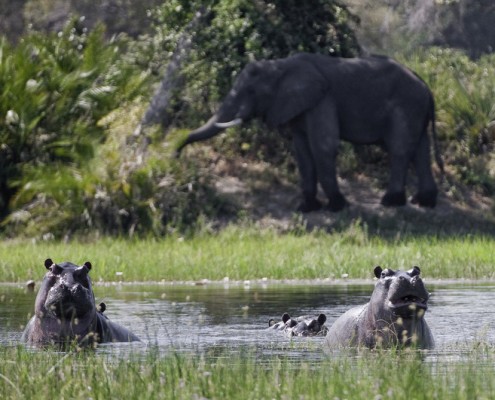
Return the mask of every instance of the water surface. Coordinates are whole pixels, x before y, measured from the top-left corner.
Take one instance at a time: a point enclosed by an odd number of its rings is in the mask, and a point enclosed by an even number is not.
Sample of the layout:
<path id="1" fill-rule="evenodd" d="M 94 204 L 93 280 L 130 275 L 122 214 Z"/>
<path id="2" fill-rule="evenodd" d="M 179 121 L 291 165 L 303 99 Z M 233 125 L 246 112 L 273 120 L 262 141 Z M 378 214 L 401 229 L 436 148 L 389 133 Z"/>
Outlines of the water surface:
<path id="1" fill-rule="evenodd" d="M 105 313 L 110 319 L 130 329 L 144 341 L 141 347 L 157 346 L 161 352 L 176 351 L 187 353 L 203 353 L 213 357 L 228 357 L 233 354 L 249 350 L 259 353 L 260 357 L 271 357 L 281 354 L 294 358 L 317 359 L 325 356 L 322 350 L 323 337 L 290 339 L 282 333 L 265 330 L 270 318 L 280 318 L 285 311 L 293 316 L 326 313 L 328 327 L 339 316 L 353 306 L 367 302 L 373 289 L 373 283 L 367 284 L 323 284 L 239 283 L 211 283 L 202 285 L 186 284 L 179 285 L 163 284 L 96 284 L 94 288 L 97 302 L 104 301 L 108 307 Z M 495 337 L 495 285 L 475 283 L 431 284 L 427 286 L 432 295 L 426 317 L 436 341 L 436 348 L 432 355 L 456 356 L 456 349 L 465 348 L 477 340 L 493 342 Z M 17 344 L 28 318 L 32 314 L 36 293 L 26 291 L 23 285 L 0 285 L 0 344 L 6 345 Z M 98 351 L 110 351 L 118 345 L 101 346 Z"/>

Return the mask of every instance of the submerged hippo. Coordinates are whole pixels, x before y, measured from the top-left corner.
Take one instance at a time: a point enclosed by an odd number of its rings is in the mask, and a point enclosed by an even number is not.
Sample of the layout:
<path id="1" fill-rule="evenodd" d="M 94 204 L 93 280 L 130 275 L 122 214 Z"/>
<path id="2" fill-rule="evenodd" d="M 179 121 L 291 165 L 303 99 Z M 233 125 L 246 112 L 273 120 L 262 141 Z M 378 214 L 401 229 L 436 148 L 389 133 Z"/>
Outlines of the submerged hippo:
<path id="1" fill-rule="evenodd" d="M 103 302 L 97 309 L 90 279 L 88 274 L 91 268 L 91 263 L 87 262 L 81 267 L 68 262 L 55 264 L 51 259 L 47 259 L 44 264 L 48 271 L 44 278 L 36 298 L 34 315 L 28 323 L 20 340 L 31 345 L 40 346 L 54 344 L 62 345 L 76 342 L 80 345 L 108 342 L 122 342 L 139 341 L 138 337 L 128 330 L 109 320 L 103 313 L 107 307 Z"/>
<path id="2" fill-rule="evenodd" d="M 288 313 L 284 313 L 282 317 L 282 321 L 276 322 L 272 319 L 269 320 L 269 329 L 283 331 L 290 336 L 308 336 L 325 335 L 328 329 L 324 324 L 326 322 L 326 318 L 325 314 L 321 314 L 316 317 L 310 316 L 303 316 L 292 319 Z"/>
<path id="3" fill-rule="evenodd" d="M 434 348 L 434 342 L 431 332 L 424 318 L 429 296 L 420 277 L 420 268 L 416 266 L 406 272 L 387 269 L 383 270 L 379 265 L 373 271 L 378 280 L 369 302 L 364 305 L 352 308 L 338 318 L 330 328 L 326 338 L 326 343 L 331 347 L 365 346 L 369 348 L 382 347 L 389 347 L 399 345 L 411 345 L 425 349 Z"/>
<path id="4" fill-rule="evenodd" d="M 283 331 L 287 329 L 287 328 L 291 328 L 297 325 L 297 321 L 295 319 L 291 318 L 289 314 L 285 312 L 282 316 L 282 320 L 276 323 L 274 319 L 270 319 L 268 323 L 269 327 L 267 328 L 271 330 L 276 330 Z"/>

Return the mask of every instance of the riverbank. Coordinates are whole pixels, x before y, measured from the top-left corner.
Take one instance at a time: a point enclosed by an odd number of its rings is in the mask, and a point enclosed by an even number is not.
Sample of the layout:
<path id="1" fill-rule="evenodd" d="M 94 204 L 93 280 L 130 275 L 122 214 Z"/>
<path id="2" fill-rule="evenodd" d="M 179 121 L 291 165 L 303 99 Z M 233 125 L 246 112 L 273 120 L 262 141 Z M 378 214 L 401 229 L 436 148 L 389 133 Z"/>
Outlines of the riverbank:
<path id="1" fill-rule="evenodd" d="M 405 235 L 391 239 L 371 235 L 365 225 L 355 223 L 342 232 L 328 233 L 321 230 L 306 232 L 295 231 L 282 233 L 275 229 L 259 229 L 255 226 L 230 226 L 217 232 L 206 232 L 192 237 L 172 236 L 161 239 L 149 239 L 133 240 L 104 238 L 87 242 L 82 240 L 67 243 L 55 241 L 25 242 L 4 242 L 0 244 L 0 282 L 24 282 L 31 279 L 39 282 L 45 272 L 44 259 L 50 258 L 57 262 L 70 261 L 79 265 L 89 260 L 93 266 L 91 275 L 94 282 L 192 282 L 204 284 L 210 281 L 307 280 L 369 279 L 373 277 L 373 268 L 377 265 L 387 268 L 407 270 L 415 265 L 420 266 L 424 279 L 461 279 L 486 280 L 495 279 L 495 255 L 493 251 L 495 238 L 487 235 L 479 235 L 446 237 Z"/>

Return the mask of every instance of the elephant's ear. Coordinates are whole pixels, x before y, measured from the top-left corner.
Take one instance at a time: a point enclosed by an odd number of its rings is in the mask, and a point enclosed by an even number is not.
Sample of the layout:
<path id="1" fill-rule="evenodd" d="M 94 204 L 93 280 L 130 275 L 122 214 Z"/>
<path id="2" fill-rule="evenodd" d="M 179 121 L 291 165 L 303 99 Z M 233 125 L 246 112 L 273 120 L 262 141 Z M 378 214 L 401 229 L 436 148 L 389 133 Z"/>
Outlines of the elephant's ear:
<path id="1" fill-rule="evenodd" d="M 272 104 L 270 106 L 267 111 L 266 120 L 269 126 L 274 127 L 287 123 L 293 118 L 317 105 L 325 94 L 328 84 L 321 73 L 312 65 L 306 62 L 301 62 L 296 65 L 292 65 L 283 75 L 277 85 Z"/>

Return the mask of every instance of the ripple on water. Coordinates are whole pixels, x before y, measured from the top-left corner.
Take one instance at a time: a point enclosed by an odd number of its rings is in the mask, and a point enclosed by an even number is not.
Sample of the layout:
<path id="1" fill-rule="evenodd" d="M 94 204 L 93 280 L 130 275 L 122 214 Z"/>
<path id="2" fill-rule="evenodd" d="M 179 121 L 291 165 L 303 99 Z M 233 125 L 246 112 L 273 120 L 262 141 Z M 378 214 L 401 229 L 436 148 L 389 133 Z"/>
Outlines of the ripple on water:
<path id="1" fill-rule="evenodd" d="M 291 360 L 317 363 L 329 356 L 323 350 L 323 337 L 290 339 L 282 333 L 266 330 L 270 318 L 279 318 L 285 311 L 294 316 L 310 314 L 326 313 L 328 327 L 340 315 L 352 306 L 366 302 L 369 298 L 373 287 L 372 283 L 356 285 L 288 285 L 278 284 L 258 286 L 225 286 L 212 284 L 198 286 L 149 284 L 145 285 L 95 286 L 97 302 L 104 301 L 107 305 L 106 315 L 114 321 L 130 328 L 143 340 L 143 344 L 114 344 L 101 346 L 98 351 L 107 354 L 125 354 L 131 351 L 144 353 L 152 348 L 164 353 L 175 351 L 186 354 L 203 354 L 209 357 L 227 359 L 234 354 L 250 354 L 261 362 L 276 357 L 285 357 Z M 435 337 L 436 349 L 425 354 L 425 362 L 436 365 L 444 361 L 455 363 L 461 362 L 472 353 L 473 346 L 494 342 L 495 332 L 493 324 L 495 320 L 495 285 L 469 284 L 428 285 L 432 294 L 426 318 Z M 0 345 L 17 344 L 27 319 L 33 310 L 35 293 L 27 292 L 22 286 L 4 285 L 0 305 Z M 480 352 L 480 362 L 493 365 L 491 357 Z M 334 353 L 332 357 L 341 356 Z"/>

